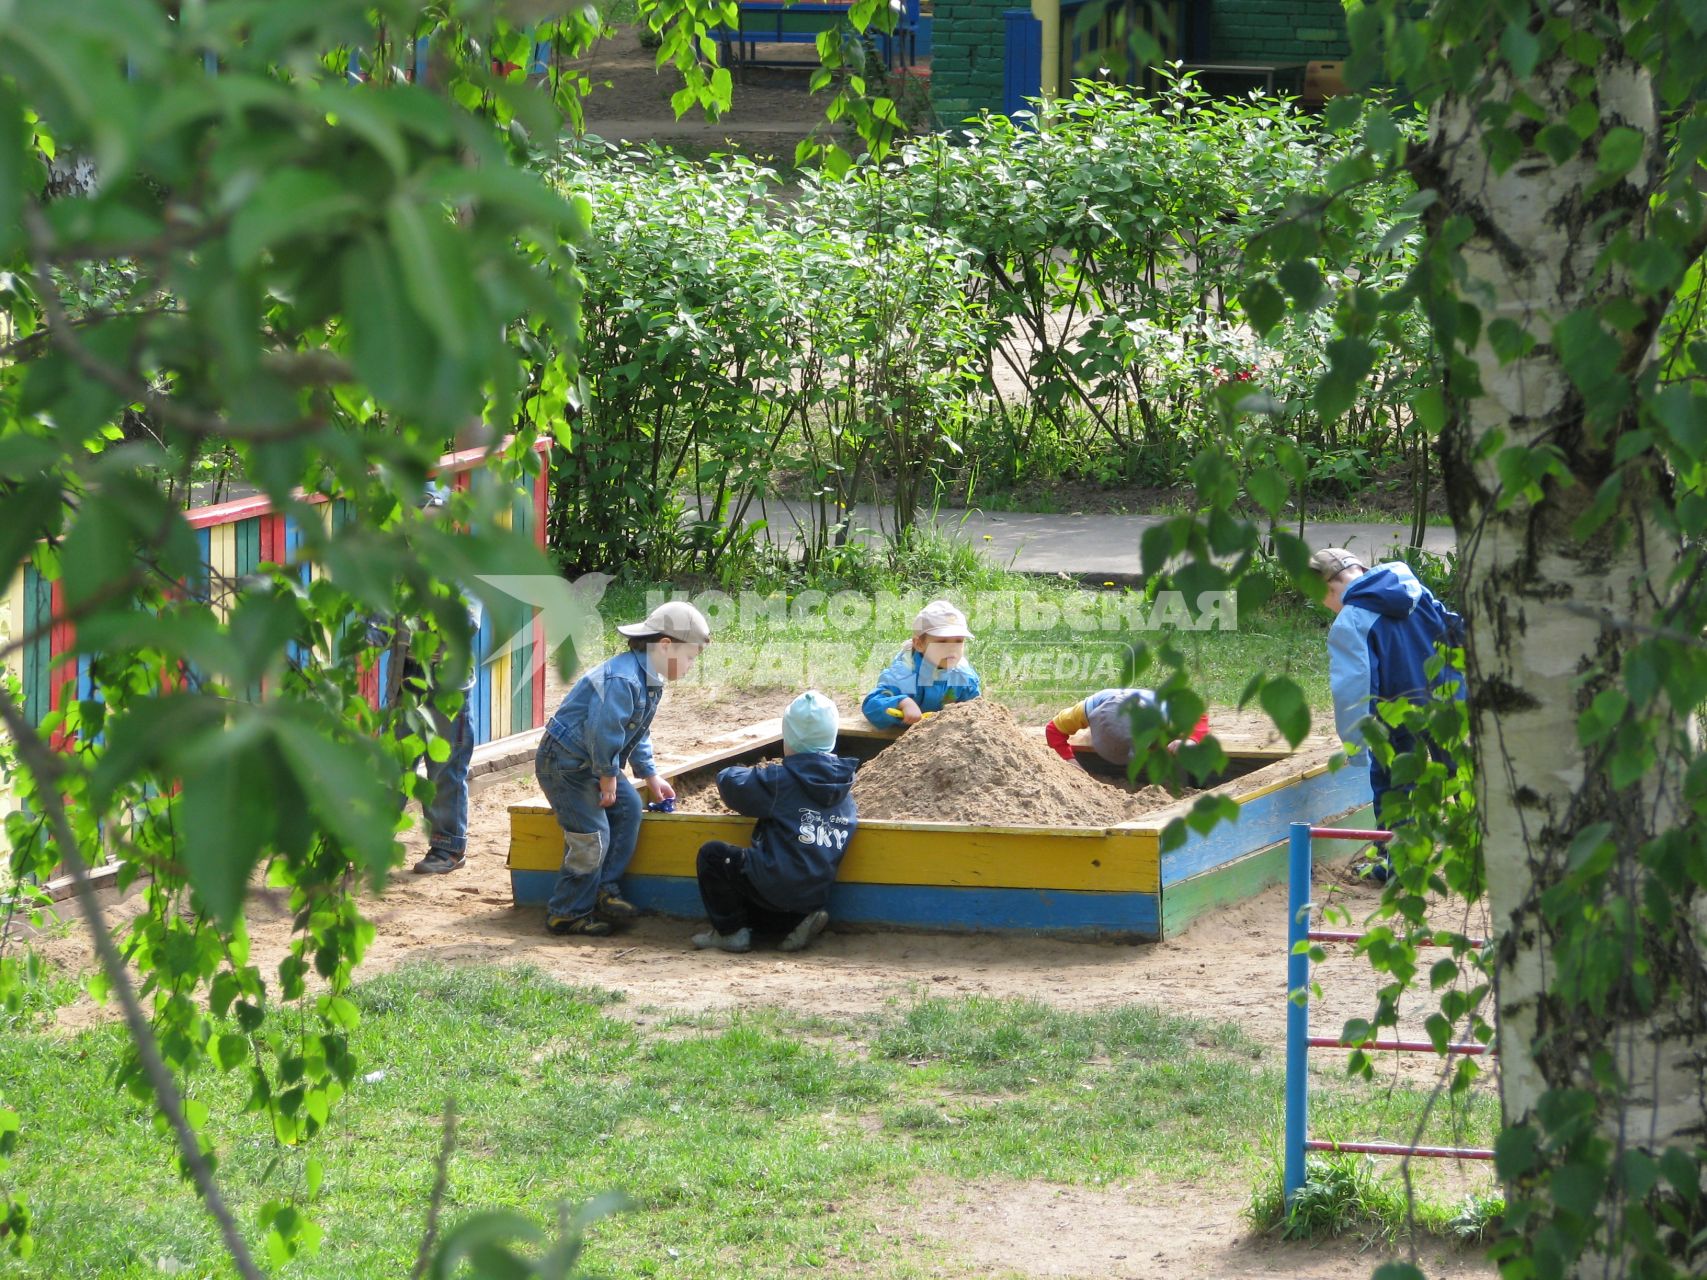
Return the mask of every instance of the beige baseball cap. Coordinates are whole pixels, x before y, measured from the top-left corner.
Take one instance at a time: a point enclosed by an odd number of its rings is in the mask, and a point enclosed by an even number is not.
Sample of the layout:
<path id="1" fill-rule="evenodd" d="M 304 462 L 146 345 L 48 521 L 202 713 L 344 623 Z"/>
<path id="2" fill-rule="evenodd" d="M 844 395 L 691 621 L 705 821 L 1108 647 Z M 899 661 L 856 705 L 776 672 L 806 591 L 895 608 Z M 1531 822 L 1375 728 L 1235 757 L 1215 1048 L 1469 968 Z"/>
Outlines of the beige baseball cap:
<path id="1" fill-rule="evenodd" d="M 1367 566 L 1355 554 L 1344 548 L 1330 547 L 1317 550 L 1309 559 L 1309 567 L 1325 580 L 1330 582 L 1341 574 L 1349 570 L 1367 570 Z"/>
<path id="2" fill-rule="evenodd" d="M 711 632 L 708 620 L 695 606 L 686 601 L 669 601 L 657 606 L 642 622 L 617 626 L 618 633 L 631 637 L 662 635 L 680 643 L 703 645 L 710 643 Z"/>
<path id="3" fill-rule="evenodd" d="M 934 600 L 923 607 L 913 620 L 913 632 L 935 638 L 973 638 L 973 633 L 968 629 L 966 615 L 948 600 Z"/>

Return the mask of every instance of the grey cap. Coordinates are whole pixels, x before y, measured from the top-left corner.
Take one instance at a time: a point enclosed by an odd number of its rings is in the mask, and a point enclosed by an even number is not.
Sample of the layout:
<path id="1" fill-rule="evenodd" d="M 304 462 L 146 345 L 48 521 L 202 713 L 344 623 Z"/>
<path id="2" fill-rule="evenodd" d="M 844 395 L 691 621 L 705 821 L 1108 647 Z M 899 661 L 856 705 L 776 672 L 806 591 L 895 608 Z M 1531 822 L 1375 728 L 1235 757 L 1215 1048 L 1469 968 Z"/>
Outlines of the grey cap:
<path id="1" fill-rule="evenodd" d="M 680 643 L 703 645 L 710 643 L 711 633 L 709 622 L 695 606 L 686 601 L 667 601 L 656 608 L 641 622 L 617 626 L 618 633 L 631 637 L 662 635 Z"/>
<path id="2" fill-rule="evenodd" d="M 1317 550 L 1309 559 L 1309 567 L 1325 580 L 1330 582 L 1344 572 L 1351 570 L 1366 571 L 1368 566 L 1363 563 L 1361 559 L 1347 549 L 1336 547 L 1330 547 Z"/>

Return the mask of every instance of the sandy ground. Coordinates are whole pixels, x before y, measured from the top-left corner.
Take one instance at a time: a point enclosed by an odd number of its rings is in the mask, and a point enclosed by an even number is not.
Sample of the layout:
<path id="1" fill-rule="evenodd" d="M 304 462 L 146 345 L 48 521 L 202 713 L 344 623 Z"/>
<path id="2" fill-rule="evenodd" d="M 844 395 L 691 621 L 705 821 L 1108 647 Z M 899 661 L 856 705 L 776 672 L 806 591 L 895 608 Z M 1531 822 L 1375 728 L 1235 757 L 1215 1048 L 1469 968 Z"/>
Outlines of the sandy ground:
<path id="1" fill-rule="evenodd" d="M 1236 1025 L 1275 1051 L 1284 1044 L 1285 900 L 1280 888 L 1202 919 L 1180 936 L 1157 944 L 1094 944 L 1038 938 L 830 930 L 807 954 L 760 952 L 738 957 L 697 952 L 689 944 L 690 922 L 650 919 L 611 939 L 556 939 L 543 932 L 541 911 L 512 907 L 505 861 L 509 804 L 538 799 L 534 779 L 526 775 L 503 780 L 471 799 L 469 865 L 448 877 L 417 877 L 402 869 L 364 907 L 379 931 L 362 971 L 369 974 L 413 961 L 534 966 L 565 981 L 620 990 L 627 999 L 613 1011 L 646 1022 L 664 1013 L 774 1006 L 830 1018 L 860 1019 L 926 996 L 976 995 L 1036 999 L 1077 1011 L 1135 1003 Z M 918 1204 L 898 1206 L 894 1228 L 901 1239 L 946 1240 L 968 1269 L 942 1274 L 1028 1277 L 1367 1276 L 1377 1259 L 1350 1246 L 1305 1247 L 1252 1238 L 1241 1214 L 1249 1199 L 1246 1187 L 1099 1189 L 1027 1184 L 920 1187 Z M 654 735 L 674 755 L 692 755 L 706 742 L 744 724 L 780 713 L 790 691 L 775 690 L 720 697 L 710 690 L 666 698 Z M 1317 973 L 1325 998 L 1312 1009 L 1313 1028 L 1332 1031 L 1371 1010 L 1377 984 L 1373 973 L 1344 946 L 1334 946 Z M 262 889 L 252 899 L 250 919 L 256 957 L 266 973 L 287 945 L 291 921 L 282 896 Z M 1318 897 L 1340 900 L 1358 920 L 1377 902 L 1378 891 L 1328 867 L 1318 872 Z M 89 965 L 81 931 L 34 939 L 47 958 L 80 970 Z M 1427 1275 L 1446 1277 L 1491 1274 L 1468 1254 L 1425 1260 Z M 111 1015 L 84 999 L 60 1012 L 67 1031 Z M 1435 1072 L 1433 1059 L 1406 1057 L 1383 1066 L 1419 1082 Z M 1329 1088 L 1338 1064 L 1320 1053 L 1314 1072 Z M 118 924 L 135 910 L 135 899 L 109 908 L 109 923 Z M 411 833 L 411 860 L 425 845 Z"/>
<path id="2" fill-rule="evenodd" d="M 940 1272 L 954 1277 L 1023 1277 L 1027 1280 L 1243 1280 L 1247 1277 L 1284 1277 L 1315 1280 L 1361 1280 L 1391 1256 L 1414 1261 L 1431 1280 L 1466 1280 L 1494 1273 L 1469 1252 L 1435 1245 L 1421 1250 L 1414 1259 L 1405 1251 L 1372 1250 L 1353 1240 L 1283 1245 L 1251 1232 L 1242 1217 L 1246 1201 L 1226 1198 L 1224 1187 L 1124 1184 L 1104 1189 L 1036 1182 L 985 1182 L 975 1184 L 929 1183 L 892 1231 L 899 1246 L 918 1248 L 932 1244 L 965 1259 L 965 1269 Z"/>

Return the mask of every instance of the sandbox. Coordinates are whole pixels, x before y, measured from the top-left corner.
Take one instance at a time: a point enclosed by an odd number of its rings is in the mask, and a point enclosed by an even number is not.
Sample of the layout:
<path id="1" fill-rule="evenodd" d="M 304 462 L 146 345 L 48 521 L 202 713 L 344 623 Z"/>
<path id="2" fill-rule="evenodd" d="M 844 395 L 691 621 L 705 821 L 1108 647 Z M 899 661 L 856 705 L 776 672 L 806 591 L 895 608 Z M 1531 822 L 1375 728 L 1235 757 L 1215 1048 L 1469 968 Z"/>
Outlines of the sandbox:
<path id="1" fill-rule="evenodd" d="M 1185 844 L 1162 853 L 1162 830 L 1191 809 L 1193 798 L 1170 801 L 1127 822 L 1044 826 L 1013 824 L 862 819 L 828 906 L 837 925 L 964 932 L 1017 932 L 1150 942 L 1177 934 L 1202 913 L 1257 893 L 1285 878 L 1288 824 L 1297 821 L 1367 825 L 1370 794 L 1367 772 L 1356 766 L 1330 770 L 1328 743 L 1297 752 L 1226 745 L 1231 764 L 1212 789 L 1237 803 L 1240 816 L 1205 835 L 1189 830 Z M 645 814 L 634 860 L 624 881 L 627 897 L 645 909 L 689 919 L 704 918 L 694 873 L 697 850 L 708 839 L 747 843 L 753 820 L 724 813 Z M 517 906 L 543 906 L 561 866 L 562 834 L 544 800 L 511 806 L 508 865 Z M 772 720 L 731 735 L 731 745 L 661 770 L 684 796 L 699 788 L 722 767 L 777 758 L 781 752 L 780 726 Z M 898 738 L 899 732 L 873 729 L 862 721 L 842 721 L 836 751 L 869 761 Z M 1082 751 L 1087 770 L 1113 777 L 1116 771 Z"/>

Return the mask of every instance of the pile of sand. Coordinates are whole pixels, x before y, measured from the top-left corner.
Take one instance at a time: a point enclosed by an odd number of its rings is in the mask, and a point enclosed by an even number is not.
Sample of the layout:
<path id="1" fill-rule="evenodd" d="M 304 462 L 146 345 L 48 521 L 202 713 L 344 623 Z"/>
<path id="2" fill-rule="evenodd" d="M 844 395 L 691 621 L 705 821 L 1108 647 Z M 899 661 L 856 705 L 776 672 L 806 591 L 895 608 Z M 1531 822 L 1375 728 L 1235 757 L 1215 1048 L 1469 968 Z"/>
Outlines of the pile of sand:
<path id="1" fill-rule="evenodd" d="M 1150 786 L 1132 794 L 1057 757 L 1037 732 L 1019 726 L 1007 708 L 986 699 L 951 706 L 917 725 L 860 768 L 853 795 L 863 820 L 932 821 L 1004 826 L 1091 827 L 1127 821 L 1173 803 L 1175 798 L 1161 787 Z M 677 808 L 688 813 L 730 813 L 718 794 L 713 774 L 688 778 L 679 789 Z"/>
<path id="2" fill-rule="evenodd" d="M 909 729 L 901 738 L 860 769 L 853 792 L 862 818 L 1014 826 L 1096 826 L 1122 822 L 1174 802 L 1164 788 L 1150 787 L 1131 795 L 1057 756 L 1038 733 L 1021 728 L 1006 707 L 986 699 L 952 705 Z"/>

